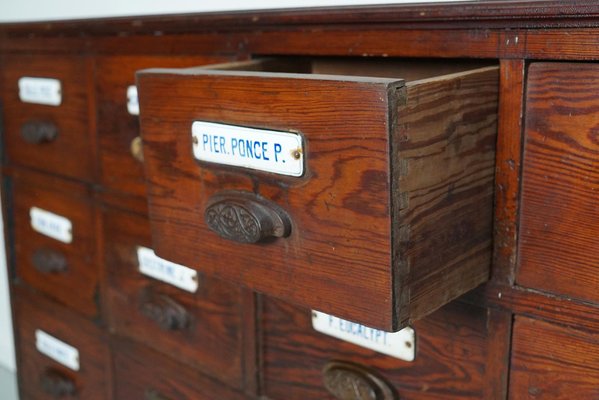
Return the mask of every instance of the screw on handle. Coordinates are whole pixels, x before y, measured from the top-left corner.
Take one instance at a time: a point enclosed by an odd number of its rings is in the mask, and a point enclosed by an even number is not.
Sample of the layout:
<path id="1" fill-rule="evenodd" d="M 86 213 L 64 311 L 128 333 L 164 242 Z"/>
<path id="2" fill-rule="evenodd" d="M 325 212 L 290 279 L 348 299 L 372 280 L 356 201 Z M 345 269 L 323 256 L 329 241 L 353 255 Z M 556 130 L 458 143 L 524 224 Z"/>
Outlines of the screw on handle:
<path id="1" fill-rule="evenodd" d="M 34 144 L 39 144 L 54 141 L 58 135 L 58 129 L 55 124 L 51 122 L 39 121 L 30 121 L 23 124 L 21 128 L 21 136 L 26 142 Z"/>
<path id="2" fill-rule="evenodd" d="M 143 144 L 141 136 L 137 136 L 131 141 L 130 146 L 130 152 L 134 159 L 141 163 L 145 162 L 144 161 L 143 150 Z"/>
<path id="3" fill-rule="evenodd" d="M 331 361 L 324 366 L 323 371 L 323 383 L 328 392 L 336 398 L 340 400 L 399 400 L 391 386 L 372 372 L 364 367 L 350 363 L 338 361 Z"/>
<path id="4" fill-rule="evenodd" d="M 74 396 L 76 393 L 76 386 L 74 381 L 63 373 L 53 369 L 48 369 L 43 372 L 40 378 L 40 385 L 42 390 L 47 394 L 55 398 Z"/>
<path id="5" fill-rule="evenodd" d="M 215 195 L 209 200 L 204 215 L 205 221 L 209 229 L 226 239 L 242 243 L 257 243 L 270 238 L 278 238 L 290 236 L 291 228 L 291 221 L 287 213 L 279 206 L 252 193 L 236 191 L 227 191 Z"/>
<path id="6" fill-rule="evenodd" d="M 140 309 L 141 313 L 145 316 L 159 325 L 163 330 L 172 331 L 180 331 L 185 329 L 189 326 L 190 320 L 189 314 L 185 309 L 185 308 L 169 297 L 161 294 L 160 295 L 156 295 L 152 298 L 145 301 L 141 304 Z"/>
<path id="7" fill-rule="evenodd" d="M 50 249 L 44 248 L 40 248 L 35 250 L 31 257 L 32 264 L 36 270 L 42 273 L 60 273 L 65 272 L 68 268 L 68 263 L 66 257 L 60 252 Z"/>

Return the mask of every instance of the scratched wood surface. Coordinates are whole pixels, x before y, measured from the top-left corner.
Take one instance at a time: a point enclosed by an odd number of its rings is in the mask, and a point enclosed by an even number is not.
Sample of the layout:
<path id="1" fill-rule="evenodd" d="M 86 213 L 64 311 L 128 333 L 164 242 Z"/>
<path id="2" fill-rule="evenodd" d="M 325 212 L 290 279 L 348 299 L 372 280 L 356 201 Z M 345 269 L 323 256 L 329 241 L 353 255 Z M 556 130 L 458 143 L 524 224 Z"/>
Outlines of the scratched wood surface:
<path id="1" fill-rule="evenodd" d="M 599 336 L 596 332 L 588 332 L 551 324 L 545 322 L 524 317 L 515 317 L 510 379 L 510 399 L 536 399 L 567 400 L 571 399 L 592 400 L 599 398 Z"/>
<path id="2" fill-rule="evenodd" d="M 12 214 L 8 219 L 13 230 L 10 237 L 14 237 L 14 263 L 17 277 L 42 292 L 88 317 L 98 317 L 100 313 L 98 300 L 99 292 L 99 270 L 96 259 L 94 209 L 89 188 L 83 185 L 40 174 L 15 170 L 11 182 Z M 30 212 L 31 207 L 37 207 L 69 219 L 72 224 L 73 242 L 64 243 L 36 231 L 31 227 Z M 62 271 L 49 271 L 41 269 L 33 261 L 37 252 L 58 254 L 66 259 L 66 269 Z"/>
<path id="3" fill-rule="evenodd" d="M 375 78 L 276 75 L 235 72 L 151 70 L 138 75 L 142 112 L 142 131 L 154 244 L 158 254 L 261 291 L 371 325 L 393 330 L 407 324 L 411 318 L 425 315 L 488 278 L 490 250 L 491 199 L 497 87 L 497 70 L 492 68 L 418 81 L 408 87 L 407 105 L 398 105 L 405 100 L 402 80 Z M 195 162 L 191 154 L 190 125 L 195 119 L 302 133 L 306 141 L 306 173 L 300 178 L 292 178 Z M 237 244 L 214 235 L 202 220 L 208 198 L 220 191 L 234 189 L 257 193 L 280 204 L 292 217 L 291 237 L 259 245 Z M 162 101 L 167 91 L 173 101 Z M 443 115 L 432 122 L 429 115 Z"/>
<path id="4" fill-rule="evenodd" d="M 599 87 L 599 68 L 593 64 L 581 64 L 535 63 L 530 66 L 527 90 L 524 162 L 522 182 L 521 237 L 519 253 L 520 263 L 517 278 L 517 284 L 595 302 L 599 301 L 599 177 L 599 143 L 597 129 L 599 122 L 599 98 L 595 95 Z"/>
<path id="5" fill-rule="evenodd" d="M 48 299 L 32 293 L 30 289 L 14 286 L 13 290 L 15 317 L 15 331 L 17 335 L 17 343 L 16 347 L 19 372 L 20 390 L 21 400 L 61 398 L 44 390 L 41 382 L 44 377 L 56 373 L 74 383 L 76 392 L 74 396 L 61 396 L 65 398 L 91 399 L 89 400 L 111 399 L 110 372 L 108 347 L 105 333 L 91 322 L 73 313 L 70 309 L 54 303 Z M 80 371 L 74 371 L 62 365 L 38 351 L 36 347 L 35 331 L 39 329 L 76 348 L 79 352 Z"/>
<path id="6" fill-rule="evenodd" d="M 244 358 L 242 343 L 243 337 L 242 292 L 240 288 L 200 274 L 198 292 L 193 294 L 141 274 L 137 254 L 137 246 L 151 248 L 149 221 L 145 217 L 105 208 L 103 215 L 104 257 L 103 263 L 106 268 L 107 290 L 106 297 L 109 329 L 118 335 L 127 337 L 154 348 L 181 362 L 215 377 L 233 387 L 242 388 L 242 365 Z M 167 330 L 144 312 L 145 306 L 161 313 L 153 318 L 168 317 L 175 313 L 179 315 L 182 308 L 188 321 L 186 326 Z"/>
<path id="7" fill-rule="evenodd" d="M 90 103 L 93 93 L 90 88 L 93 77 L 93 68 L 89 58 L 81 56 L 65 56 L 54 59 L 50 62 L 43 56 L 26 54 L 5 57 L 2 66 L 2 95 L 4 118 L 4 133 L 3 141 L 5 154 L 9 163 L 29 167 L 81 180 L 92 181 L 95 175 L 94 145 L 95 134 L 89 118 L 95 114 Z M 22 77 L 41 77 L 61 80 L 62 102 L 60 106 L 53 106 L 25 103 L 19 99 L 18 80 Z M 24 124 L 32 121 L 53 123 L 58 129 L 58 134 L 52 142 L 30 143 L 21 138 L 21 129 Z"/>
<path id="8" fill-rule="evenodd" d="M 495 345 L 496 335 L 504 337 L 509 333 L 509 326 L 500 329 L 496 321 L 503 318 L 502 313 L 493 313 L 478 307 L 455 303 L 450 304 L 414 324 L 416 335 L 416 359 L 412 362 L 402 361 L 322 334 L 311 328 L 311 311 L 277 300 L 265 298 L 261 325 L 263 332 L 263 391 L 268 398 L 293 400 L 316 399 L 334 399 L 323 386 L 322 370 L 326 363 L 332 360 L 352 362 L 373 370 L 393 386 L 401 399 L 501 399 L 503 389 L 491 384 L 493 377 L 486 373 L 495 364 L 502 364 L 504 372 L 507 364 L 507 352 L 502 356 L 490 349 Z M 493 393 L 488 395 L 487 386 L 493 386 Z"/>
<path id="9" fill-rule="evenodd" d="M 140 136 L 138 116 L 129 114 L 127 107 L 127 88 L 135 83 L 135 70 L 156 67 L 189 67 L 225 61 L 227 58 L 216 56 L 163 56 L 108 56 L 96 58 L 96 80 L 98 125 L 99 161 L 99 181 L 105 188 L 144 197 L 146 192 L 143 164 L 131 154 L 131 144 L 134 139 Z"/>
<path id="10" fill-rule="evenodd" d="M 122 400 L 137 399 L 155 400 L 174 399 L 215 400 L 242 400 L 248 398 L 241 394 L 189 367 L 133 341 L 113 338 L 111 342 L 115 374 L 114 389 L 114 399 Z"/>

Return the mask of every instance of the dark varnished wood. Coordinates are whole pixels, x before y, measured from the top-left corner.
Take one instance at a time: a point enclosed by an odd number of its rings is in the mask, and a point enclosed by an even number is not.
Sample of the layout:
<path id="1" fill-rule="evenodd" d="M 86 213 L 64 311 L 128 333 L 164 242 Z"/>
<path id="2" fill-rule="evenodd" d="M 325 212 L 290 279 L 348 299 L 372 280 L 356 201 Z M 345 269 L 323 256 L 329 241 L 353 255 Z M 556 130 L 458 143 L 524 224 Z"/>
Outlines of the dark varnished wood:
<path id="1" fill-rule="evenodd" d="M 510 380 L 510 398 L 517 399 L 539 399 L 564 400 L 574 398 L 584 400 L 591 400 L 599 398 L 599 336 L 596 332 L 592 333 L 567 328 L 523 317 L 516 317 L 515 321 Z"/>
<path id="2" fill-rule="evenodd" d="M 519 284 L 589 301 L 599 302 L 599 242 L 596 235 L 599 222 L 599 141 L 597 129 L 599 98 L 595 95 L 599 89 L 599 67 L 594 64 L 582 64 L 534 63 L 530 66 L 527 90 L 527 99 L 521 221 L 520 262 L 517 278 Z"/>
<path id="3" fill-rule="evenodd" d="M 6 157 L 10 163 L 29 167 L 81 180 L 91 181 L 95 173 L 92 128 L 89 118 L 94 116 L 89 107 L 90 98 L 94 95 L 87 88 L 93 76 L 93 68 L 89 58 L 81 56 L 66 56 L 50 61 L 42 56 L 28 55 L 16 55 L 3 58 L 2 70 L 3 90 L 2 96 L 4 117 L 4 143 Z M 62 105 L 54 106 L 24 103 L 19 100 L 18 79 L 25 76 L 51 78 L 60 80 L 62 87 Z M 57 132 L 54 139 L 39 142 L 32 141 L 22 135 L 23 130 L 32 123 L 52 124 Z"/>
<path id="4" fill-rule="evenodd" d="M 495 138 L 497 70 L 489 68 L 408 83 L 405 88 L 401 79 L 296 75 L 206 70 L 149 70 L 138 75 L 146 172 L 148 178 L 153 237 L 157 253 L 178 262 L 193 265 L 212 274 L 245 284 L 255 289 L 392 331 L 430 312 L 487 279 L 490 257 L 493 157 Z M 194 119 L 301 133 L 306 140 L 306 173 L 300 178 L 289 178 L 247 170 L 200 164 L 192 159 L 190 127 Z M 292 219 L 291 236 L 260 245 L 234 244 L 215 235 L 202 220 L 211 197 L 229 190 L 253 192 L 279 205 Z M 163 101 L 166 92 L 179 94 L 168 102 Z M 315 60 L 312 67 L 316 73 L 324 65 Z M 201 257 L 207 263 L 196 265 Z"/>
<path id="5" fill-rule="evenodd" d="M 66 398 L 95 400 L 104 399 L 111 399 L 111 388 L 109 384 L 109 355 L 104 332 L 89 321 L 80 317 L 67 308 L 55 304 L 50 300 L 35 294 L 23 287 L 13 286 L 13 298 L 15 321 L 15 331 L 18 335 L 17 348 L 21 400 L 36 399 Z M 41 354 L 36 348 L 35 331 L 39 329 L 76 348 L 79 352 L 80 371 L 74 371 Z M 52 393 L 64 393 L 74 390 L 75 396 L 53 397 Z"/>
<path id="6" fill-rule="evenodd" d="M 219 382 L 211 379 L 171 358 L 165 356 L 133 341 L 114 338 L 111 342 L 111 347 L 116 376 L 114 395 L 114 399 L 121 400 L 139 399 L 144 400 L 172 400 L 183 399 L 206 400 L 238 400 L 247 399 L 242 394 L 226 387 Z"/>
<path id="7" fill-rule="evenodd" d="M 150 228 L 147 218 L 107 208 L 103 213 L 104 256 L 107 284 L 107 304 L 109 327 L 112 332 L 150 346 L 185 364 L 217 378 L 233 387 L 242 388 L 244 355 L 243 334 L 243 292 L 240 288 L 200 274 L 198 292 L 193 294 L 143 275 L 138 271 L 137 246 L 151 247 Z"/>
<path id="8" fill-rule="evenodd" d="M 128 56 L 100 57 L 96 59 L 96 81 L 98 117 L 99 155 L 100 182 L 104 188 L 120 191 L 138 196 L 145 196 L 145 180 L 142 161 L 132 155 L 132 142 L 140 135 L 139 128 L 139 117 L 127 113 L 127 87 L 135 84 L 135 71 L 146 68 L 159 67 L 188 67 L 225 61 L 227 58 L 215 56 L 143 56 Z"/>
<path id="9" fill-rule="evenodd" d="M 329 361 L 334 360 L 354 363 L 373 371 L 393 386 L 399 399 L 501 399 L 503 390 L 500 385 L 494 386 L 495 393 L 485 388 L 491 382 L 486 374 L 487 369 L 494 369 L 493 364 L 502 363 L 506 364 L 507 360 L 492 349 L 497 335 L 506 336 L 507 330 L 495 331 L 500 325 L 494 321 L 505 320 L 503 313 L 488 313 L 485 309 L 456 303 L 452 303 L 414 324 L 416 335 L 416 358 L 414 362 L 403 361 L 326 336 L 313 330 L 311 323 L 311 312 L 274 299 L 265 299 L 262 322 L 263 338 L 263 391 L 268 398 L 293 400 L 298 399 L 336 399 L 327 392 L 323 383 L 322 370 Z"/>
<path id="10" fill-rule="evenodd" d="M 33 287 L 88 317 L 99 317 L 98 301 L 99 291 L 99 270 L 95 256 L 95 234 L 94 207 L 91 200 L 89 188 L 81 184 L 64 181 L 58 178 L 15 169 L 12 174 L 11 185 L 11 194 L 14 213 L 11 217 L 14 236 L 14 260 L 17 277 Z M 64 243 L 37 232 L 31 227 L 30 216 L 30 207 L 37 207 L 64 217 L 71 221 L 73 228 L 73 243 Z M 66 266 L 61 270 L 49 270 L 40 265 L 40 253 L 49 256 L 53 253 L 64 259 Z"/>

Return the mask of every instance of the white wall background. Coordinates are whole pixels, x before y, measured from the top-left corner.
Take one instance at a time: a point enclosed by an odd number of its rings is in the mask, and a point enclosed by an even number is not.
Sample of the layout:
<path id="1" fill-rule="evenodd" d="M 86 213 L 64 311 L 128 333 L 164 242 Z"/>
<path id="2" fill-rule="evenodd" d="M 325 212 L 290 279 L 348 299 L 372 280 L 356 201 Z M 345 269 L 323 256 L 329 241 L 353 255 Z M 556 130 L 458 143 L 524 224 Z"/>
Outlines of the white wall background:
<path id="1" fill-rule="evenodd" d="M 141 0 L 110 0 L 92 1 L 70 0 L 0 0 L 0 22 L 15 22 L 49 20 L 73 19 L 138 15 L 173 14 L 241 10 L 287 8 L 330 6 L 340 6 L 374 4 L 447 2 L 448 0 L 284 0 L 220 0 L 212 2 L 193 0 L 159 0 L 155 1 Z M 10 369 L 15 368 L 13 339 L 6 267 L 5 247 L 0 245 L 0 365 Z M 4 243 L 1 215 L 0 213 L 0 243 Z"/>

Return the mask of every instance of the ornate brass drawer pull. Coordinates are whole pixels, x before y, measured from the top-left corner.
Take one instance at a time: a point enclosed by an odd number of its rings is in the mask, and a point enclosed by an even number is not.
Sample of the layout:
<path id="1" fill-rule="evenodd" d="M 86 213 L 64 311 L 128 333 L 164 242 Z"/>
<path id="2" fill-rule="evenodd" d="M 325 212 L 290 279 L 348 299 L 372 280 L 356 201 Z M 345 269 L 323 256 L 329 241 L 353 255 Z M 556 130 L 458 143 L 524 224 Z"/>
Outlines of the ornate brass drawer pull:
<path id="1" fill-rule="evenodd" d="M 133 158 L 139 162 L 142 163 L 144 162 L 143 149 L 143 142 L 141 136 L 137 136 L 131 141 L 130 146 L 130 151 Z"/>
<path id="2" fill-rule="evenodd" d="M 384 381 L 365 368 L 354 364 L 336 361 L 331 361 L 323 368 L 323 380 L 325 388 L 336 398 L 340 400 L 398 400 L 394 393 L 393 389 Z"/>
<path id="3" fill-rule="evenodd" d="M 291 231 L 291 221 L 286 212 L 277 205 L 254 194 L 243 192 L 226 192 L 217 194 L 210 200 L 205 212 L 205 221 L 209 228 L 223 238 L 242 243 L 256 243 L 272 237 L 287 237 Z"/>
<path id="4" fill-rule="evenodd" d="M 40 385 L 43 391 L 54 398 L 67 397 L 74 396 L 76 393 L 76 386 L 74 381 L 65 375 L 53 369 L 47 369 L 41 376 L 40 381 Z"/>
<path id="5" fill-rule="evenodd" d="M 33 265 L 36 270 L 42 273 L 58 273 L 65 272 L 68 268 L 68 263 L 66 257 L 60 252 L 51 249 L 43 248 L 38 248 L 32 255 L 31 260 Z"/>
<path id="6" fill-rule="evenodd" d="M 58 129 L 54 123 L 50 122 L 34 121 L 30 121 L 23 124 L 21 128 L 21 136 L 26 142 L 34 144 L 39 144 L 55 140 L 58 135 Z"/>

